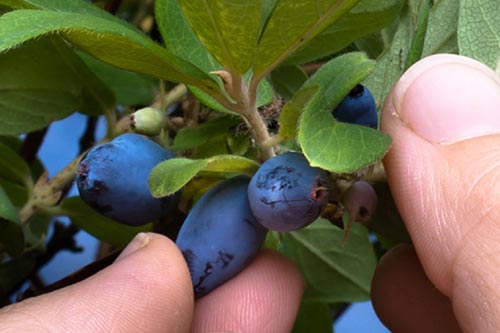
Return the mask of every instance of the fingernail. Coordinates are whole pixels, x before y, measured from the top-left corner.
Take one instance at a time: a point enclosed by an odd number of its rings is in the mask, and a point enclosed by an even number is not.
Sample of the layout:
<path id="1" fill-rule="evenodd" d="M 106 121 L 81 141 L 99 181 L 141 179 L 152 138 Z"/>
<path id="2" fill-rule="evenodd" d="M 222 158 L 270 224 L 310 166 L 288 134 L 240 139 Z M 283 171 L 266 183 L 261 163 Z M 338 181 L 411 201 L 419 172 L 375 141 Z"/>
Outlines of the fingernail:
<path id="1" fill-rule="evenodd" d="M 500 133 L 500 80 L 496 73 L 481 63 L 466 57 L 451 55 L 441 55 L 427 58 L 416 64 L 405 73 L 398 84 L 400 87 L 396 89 L 394 106 L 399 117 L 405 124 L 422 137 L 433 143 L 445 144 L 485 135 Z"/>
<path id="2" fill-rule="evenodd" d="M 136 235 L 132 240 L 124 249 L 117 258 L 116 261 L 119 261 L 133 253 L 134 253 L 142 249 L 147 246 L 150 242 L 151 238 L 147 233 L 141 232 Z"/>

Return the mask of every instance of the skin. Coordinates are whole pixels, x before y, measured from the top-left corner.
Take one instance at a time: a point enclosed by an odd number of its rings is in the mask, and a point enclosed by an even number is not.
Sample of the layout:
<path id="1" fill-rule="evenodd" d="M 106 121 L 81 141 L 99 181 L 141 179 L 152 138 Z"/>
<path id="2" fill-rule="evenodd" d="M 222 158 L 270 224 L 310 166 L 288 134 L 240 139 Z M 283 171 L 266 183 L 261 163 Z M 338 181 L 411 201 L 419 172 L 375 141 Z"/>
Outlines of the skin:
<path id="1" fill-rule="evenodd" d="M 382 129 L 393 137 L 393 145 L 384 162 L 391 191 L 411 236 L 414 247 L 400 247 L 393 250 L 380 263 L 372 283 L 372 299 L 379 317 L 393 332 L 458 332 L 458 326 L 465 332 L 500 332 L 500 190 L 500 80 L 494 72 L 485 66 L 468 58 L 450 55 L 440 55 L 427 58 L 410 68 L 398 82 L 386 100 L 382 118 Z"/>
<path id="2" fill-rule="evenodd" d="M 500 332 L 500 326 L 500 192 L 500 110 L 500 81 L 494 72 L 477 62 L 459 56 L 441 55 L 427 58 L 414 65 L 398 82 L 387 98 L 382 117 L 382 129 L 393 137 L 393 145 L 384 162 L 391 189 L 415 246 L 402 245 L 392 249 L 379 263 L 372 283 L 372 300 L 378 315 L 392 332 Z M 71 331 L 136 332 L 139 324 L 142 332 L 216 332 L 227 331 L 250 332 L 290 332 L 303 291 L 304 283 L 300 273 L 282 256 L 272 251 L 262 251 L 255 260 L 236 277 L 194 304 L 189 273 L 181 255 L 173 243 L 164 237 L 153 234 L 140 234 L 115 263 L 87 280 L 58 291 L 3 308 L 0 312 L 0 331 L 17 332 L 25 330 L 58 332 Z"/>

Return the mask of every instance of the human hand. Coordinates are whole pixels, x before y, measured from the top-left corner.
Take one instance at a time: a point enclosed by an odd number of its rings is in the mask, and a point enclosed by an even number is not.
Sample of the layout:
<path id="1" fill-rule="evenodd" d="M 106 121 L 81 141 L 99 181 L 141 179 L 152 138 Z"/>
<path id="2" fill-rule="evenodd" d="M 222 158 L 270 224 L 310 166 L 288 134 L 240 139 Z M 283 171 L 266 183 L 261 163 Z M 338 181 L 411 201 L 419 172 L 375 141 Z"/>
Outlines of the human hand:
<path id="1" fill-rule="evenodd" d="M 500 209 L 495 205 L 500 194 L 496 190 L 499 181 L 500 135 L 500 124 L 500 81 L 497 75 L 483 65 L 466 58 L 448 55 L 439 55 L 424 59 L 410 69 L 398 82 L 387 99 L 382 120 L 382 129 L 392 136 L 394 143 L 385 161 L 388 180 L 415 247 L 401 246 L 390 251 L 380 263 L 373 280 L 372 297 L 375 309 L 384 323 L 394 332 L 457 332 L 461 329 L 468 332 L 500 332 L 500 244 Z M 275 252 L 264 251 L 240 274 L 194 304 L 189 273 L 182 256 L 173 243 L 159 235 L 149 234 L 149 245 L 138 249 L 145 239 L 143 235 L 135 240 L 113 265 L 82 282 L 46 295 L 24 301 L 0 310 L 0 322 L 4 331 L 86 331 L 126 332 L 130 331 L 157 332 L 214 331 L 287 332 L 292 328 L 304 286 L 301 276 L 288 261 Z"/>
<path id="2" fill-rule="evenodd" d="M 450 55 L 437 55 L 422 60 L 412 67 L 398 82 L 386 100 L 382 118 L 382 129 L 393 138 L 393 145 L 384 162 L 392 193 L 415 246 L 398 246 L 382 258 L 375 274 L 372 286 L 372 300 L 377 313 L 384 323 L 394 332 L 456 332 L 462 330 L 466 332 L 500 332 L 500 184 L 500 80 L 497 74 L 485 66 L 468 58 Z"/>
<path id="3" fill-rule="evenodd" d="M 88 279 L 65 288 L 2 308 L 0 312 L 0 332 L 190 332 L 289 332 L 293 325 L 304 287 L 304 283 L 300 274 L 292 264 L 277 252 L 264 250 L 240 274 L 195 303 L 188 269 L 181 253 L 173 242 L 163 236 L 155 234 L 139 234 L 120 255 L 113 264 Z"/>

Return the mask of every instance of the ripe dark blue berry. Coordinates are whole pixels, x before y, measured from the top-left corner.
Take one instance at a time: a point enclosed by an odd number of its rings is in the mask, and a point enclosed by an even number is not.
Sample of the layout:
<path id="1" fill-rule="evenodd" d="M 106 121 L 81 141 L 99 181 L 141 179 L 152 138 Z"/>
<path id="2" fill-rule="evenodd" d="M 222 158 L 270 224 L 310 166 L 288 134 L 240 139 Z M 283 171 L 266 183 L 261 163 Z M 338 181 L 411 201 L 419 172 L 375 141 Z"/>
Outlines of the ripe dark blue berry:
<path id="1" fill-rule="evenodd" d="M 256 255 L 263 243 L 267 230 L 257 223 L 250 209 L 248 202 L 247 189 L 250 178 L 239 176 L 219 183 L 204 194 L 195 205 L 184 222 L 177 238 L 176 243 L 181 250 L 189 267 L 193 285 L 195 297 L 202 297 L 240 272 Z"/>
<path id="2" fill-rule="evenodd" d="M 366 126 L 377 129 L 378 125 L 378 119 L 375 101 L 371 93 L 368 88 L 358 83 L 334 110 L 333 115 L 338 121 Z"/>
<path id="3" fill-rule="evenodd" d="M 81 198 L 94 209 L 106 216 L 127 225 L 141 225 L 164 217 L 173 206 L 177 204 L 178 195 L 164 198 L 155 198 L 151 195 L 148 185 L 148 177 L 150 172 L 159 162 L 175 157 L 173 153 L 147 138 L 137 134 L 130 133 L 118 136 L 110 142 L 96 146 L 89 151 L 79 164 L 77 171 L 76 181 Z"/>
<path id="4" fill-rule="evenodd" d="M 250 182 L 248 190 L 250 206 L 258 222 L 269 229 L 285 232 L 298 229 L 307 226 L 317 218 L 328 202 L 328 194 L 330 186 L 328 174 L 322 169 L 311 167 L 309 163 L 301 153 L 289 152 L 272 158 L 263 163 Z"/>

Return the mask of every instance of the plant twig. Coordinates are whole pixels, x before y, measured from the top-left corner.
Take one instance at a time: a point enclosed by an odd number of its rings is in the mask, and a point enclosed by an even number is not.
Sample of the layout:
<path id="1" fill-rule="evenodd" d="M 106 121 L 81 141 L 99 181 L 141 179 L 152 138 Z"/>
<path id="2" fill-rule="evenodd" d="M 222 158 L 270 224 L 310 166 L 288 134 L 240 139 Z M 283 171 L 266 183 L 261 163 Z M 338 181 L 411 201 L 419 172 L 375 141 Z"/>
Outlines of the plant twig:
<path id="1" fill-rule="evenodd" d="M 25 160 L 28 165 L 30 165 L 34 162 L 48 130 L 48 126 L 44 128 L 33 132 L 28 133 L 22 144 L 19 154 Z"/>
<path id="2" fill-rule="evenodd" d="M 104 11 L 105 10 L 111 14 L 115 15 L 117 12 L 122 2 L 122 0 L 108 0 L 105 5 L 104 7 Z"/>
<path id="3" fill-rule="evenodd" d="M 334 322 L 338 320 L 349 308 L 351 305 L 351 303 L 343 303 L 339 305 L 333 316 L 333 320 Z"/>
<path id="4" fill-rule="evenodd" d="M 80 155 L 82 153 L 94 145 L 95 141 L 94 137 L 95 135 L 95 131 L 97 126 L 98 118 L 95 116 L 89 116 L 87 119 L 86 126 L 85 130 L 79 141 L 80 151 L 79 150 Z"/>
<path id="5" fill-rule="evenodd" d="M 19 301 L 32 297 L 37 296 L 54 291 L 81 281 L 93 275 L 99 271 L 112 264 L 121 252 L 120 250 L 114 252 L 99 260 L 93 262 L 86 266 L 85 266 L 74 273 L 60 280 L 41 289 L 37 290 L 28 290 L 18 296 L 17 299 Z"/>

